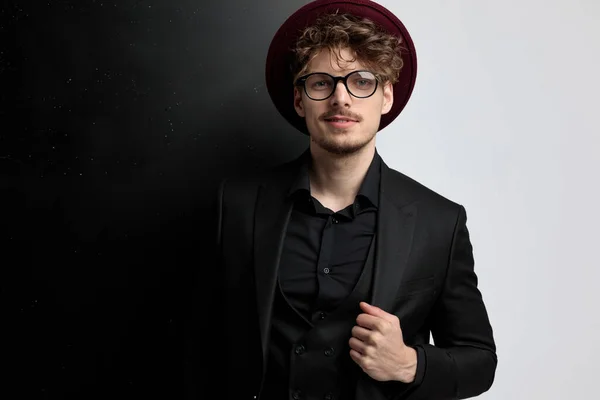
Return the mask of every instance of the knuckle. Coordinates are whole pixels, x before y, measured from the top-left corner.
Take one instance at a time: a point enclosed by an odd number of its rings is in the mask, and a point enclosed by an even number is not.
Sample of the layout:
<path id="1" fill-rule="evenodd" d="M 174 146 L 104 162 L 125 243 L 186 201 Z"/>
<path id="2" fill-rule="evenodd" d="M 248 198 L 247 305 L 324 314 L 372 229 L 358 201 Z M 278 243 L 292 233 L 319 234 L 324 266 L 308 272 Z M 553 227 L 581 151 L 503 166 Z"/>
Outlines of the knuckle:
<path id="1" fill-rule="evenodd" d="M 371 334 L 370 333 L 368 342 L 373 345 L 376 346 L 378 345 L 381 339 L 381 335 L 376 332 L 375 332 Z"/>

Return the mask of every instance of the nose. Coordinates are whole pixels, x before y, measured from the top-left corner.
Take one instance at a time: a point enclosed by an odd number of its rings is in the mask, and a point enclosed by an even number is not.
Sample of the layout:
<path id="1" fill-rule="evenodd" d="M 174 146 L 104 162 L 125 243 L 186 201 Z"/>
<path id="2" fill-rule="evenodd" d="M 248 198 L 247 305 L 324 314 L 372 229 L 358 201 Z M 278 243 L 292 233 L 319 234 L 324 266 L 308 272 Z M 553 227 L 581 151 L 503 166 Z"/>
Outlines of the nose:
<path id="1" fill-rule="evenodd" d="M 350 106 L 351 102 L 351 96 L 348 92 L 345 85 L 342 81 L 338 81 L 336 86 L 334 92 L 330 98 L 332 106 L 341 106 L 346 107 Z"/>

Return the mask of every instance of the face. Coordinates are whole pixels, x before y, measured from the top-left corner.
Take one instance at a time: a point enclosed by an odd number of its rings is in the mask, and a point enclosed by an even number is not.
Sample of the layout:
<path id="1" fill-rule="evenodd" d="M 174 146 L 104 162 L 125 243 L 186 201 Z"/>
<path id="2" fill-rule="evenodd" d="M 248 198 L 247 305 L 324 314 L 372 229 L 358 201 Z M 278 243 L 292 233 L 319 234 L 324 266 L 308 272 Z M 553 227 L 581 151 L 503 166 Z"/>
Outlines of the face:
<path id="1" fill-rule="evenodd" d="M 393 89 L 390 83 L 384 85 L 378 84 L 376 92 L 368 98 L 356 98 L 348 92 L 343 82 L 338 82 L 333 94 L 325 100 L 318 101 L 310 99 L 301 87 L 296 87 L 294 91 L 294 105 L 298 115 L 305 119 L 311 138 L 311 145 L 315 145 L 330 153 L 341 155 L 352 154 L 361 150 L 368 146 L 374 146 L 376 135 L 382 115 L 390 111 L 393 101 Z M 343 60 L 353 60 L 354 54 L 348 49 L 339 49 L 340 61 L 325 48 L 310 62 L 307 73 L 320 72 L 328 73 L 334 76 L 344 76 L 353 71 L 366 69 L 359 61 L 348 62 Z"/>

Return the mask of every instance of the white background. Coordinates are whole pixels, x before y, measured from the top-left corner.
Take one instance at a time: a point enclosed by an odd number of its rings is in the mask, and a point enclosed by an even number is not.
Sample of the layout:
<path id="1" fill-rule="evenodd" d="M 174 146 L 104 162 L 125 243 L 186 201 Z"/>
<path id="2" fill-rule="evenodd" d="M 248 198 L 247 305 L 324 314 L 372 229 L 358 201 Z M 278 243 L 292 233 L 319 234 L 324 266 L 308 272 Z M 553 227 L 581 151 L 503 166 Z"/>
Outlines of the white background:
<path id="1" fill-rule="evenodd" d="M 599 262 L 600 236 L 600 122 L 600 0 L 512 0 L 496 1 L 468 0 L 413 0 L 409 1 L 385 0 L 379 2 L 401 18 L 413 37 L 418 55 L 418 75 L 414 94 L 404 112 L 377 137 L 378 150 L 389 166 L 403 172 L 441 194 L 466 206 L 480 284 L 494 330 L 499 361 L 495 382 L 491 390 L 478 398 L 490 400 L 563 400 L 600 398 L 600 328 L 600 273 Z"/>

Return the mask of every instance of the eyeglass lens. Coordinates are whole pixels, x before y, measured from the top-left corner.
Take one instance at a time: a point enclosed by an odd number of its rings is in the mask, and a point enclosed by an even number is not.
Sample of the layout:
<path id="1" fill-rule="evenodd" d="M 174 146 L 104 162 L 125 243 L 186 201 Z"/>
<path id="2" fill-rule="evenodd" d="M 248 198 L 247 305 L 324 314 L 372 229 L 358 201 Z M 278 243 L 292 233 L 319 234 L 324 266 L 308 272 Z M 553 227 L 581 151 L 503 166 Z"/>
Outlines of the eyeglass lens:
<path id="1" fill-rule="evenodd" d="M 367 71 L 356 71 L 346 76 L 346 88 L 354 97 L 369 97 L 375 92 L 377 84 L 375 75 Z M 330 96 L 335 90 L 336 83 L 332 77 L 326 74 L 321 74 L 317 73 L 309 76 L 305 82 L 305 89 L 308 96 L 316 100 L 320 99 L 324 99 Z"/>

